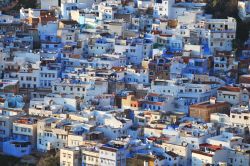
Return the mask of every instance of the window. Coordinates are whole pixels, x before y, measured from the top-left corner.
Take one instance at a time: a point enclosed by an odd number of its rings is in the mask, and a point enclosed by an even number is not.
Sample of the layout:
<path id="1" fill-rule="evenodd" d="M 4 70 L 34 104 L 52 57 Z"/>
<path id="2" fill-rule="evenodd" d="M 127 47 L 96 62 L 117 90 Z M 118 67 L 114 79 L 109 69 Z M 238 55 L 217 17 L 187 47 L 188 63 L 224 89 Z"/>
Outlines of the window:
<path id="1" fill-rule="evenodd" d="M 228 25 L 225 25 L 225 30 L 228 30 Z"/>
<path id="2" fill-rule="evenodd" d="M 21 126 L 21 132 L 26 132 L 28 130 L 26 128 L 22 128 Z"/>

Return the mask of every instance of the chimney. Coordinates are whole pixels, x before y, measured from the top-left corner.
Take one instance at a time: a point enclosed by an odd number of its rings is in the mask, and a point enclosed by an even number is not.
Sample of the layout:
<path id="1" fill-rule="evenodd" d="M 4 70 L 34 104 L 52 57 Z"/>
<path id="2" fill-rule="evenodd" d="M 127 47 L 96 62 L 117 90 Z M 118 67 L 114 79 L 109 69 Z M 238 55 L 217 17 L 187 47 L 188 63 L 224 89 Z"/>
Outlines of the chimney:
<path id="1" fill-rule="evenodd" d="M 216 97 L 210 97 L 210 104 L 215 104 L 216 102 Z"/>

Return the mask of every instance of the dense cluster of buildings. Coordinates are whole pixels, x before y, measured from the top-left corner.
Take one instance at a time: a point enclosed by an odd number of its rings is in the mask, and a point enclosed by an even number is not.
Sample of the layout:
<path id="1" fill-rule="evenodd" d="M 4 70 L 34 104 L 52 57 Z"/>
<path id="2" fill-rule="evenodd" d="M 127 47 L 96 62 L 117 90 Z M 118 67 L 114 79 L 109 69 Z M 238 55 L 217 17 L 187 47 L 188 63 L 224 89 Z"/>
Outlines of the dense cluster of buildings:
<path id="1" fill-rule="evenodd" d="M 245 43 L 243 48 L 235 48 L 234 41 L 236 37 L 237 23 L 235 18 L 217 19 L 204 13 L 205 2 L 201 1 L 186 2 L 182 0 L 139 0 L 131 1 L 109 0 L 105 1 L 95 0 L 40 0 L 41 9 L 20 9 L 19 18 L 0 13 L 0 149 L 6 155 L 21 157 L 38 152 L 60 151 L 60 166 L 154 166 L 189 166 L 214 165 L 243 166 L 250 165 L 250 38 Z M 239 2 L 239 16 L 244 22 L 250 18 L 250 1 Z"/>

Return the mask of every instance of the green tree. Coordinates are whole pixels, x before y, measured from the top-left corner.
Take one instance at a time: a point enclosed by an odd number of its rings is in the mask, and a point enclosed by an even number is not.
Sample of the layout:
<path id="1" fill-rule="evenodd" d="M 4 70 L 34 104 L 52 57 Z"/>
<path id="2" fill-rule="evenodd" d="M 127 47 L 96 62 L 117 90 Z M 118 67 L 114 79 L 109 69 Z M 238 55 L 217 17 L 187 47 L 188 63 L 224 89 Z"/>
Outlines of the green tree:
<path id="1" fill-rule="evenodd" d="M 38 163 L 37 166 L 59 166 L 60 164 L 60 157 L 59 153 L 54 154 L 56 155 L 47 154 L 46 156 L 41 158 Z"/>
<path id="2" fill-rule="evenodd" d="M 12 166 L 18 164 L 18 162 L 21 160 L 18 158 L 6 155 L 0 155 L 0 162 L 1 164 L 0 165 L 7 166 Z"/>
<path id="3" fill-rule="evenodd" d="M 209 0 L 205 8 L 205 12 L 213 15 L 214 18 L 222 18 L 233 17 L 237 17 L 238 9 L 238 0 Z"/>
<path id="4" fill-rule="evenodd" d="M 16 7 L 12 9 L 15 10 L 19 11 L 22 7 L 25 8 L 36 8 L 37 6 L 37 1 L 35 0 L 19 0 L 19 3 L 15 6 Z"/>

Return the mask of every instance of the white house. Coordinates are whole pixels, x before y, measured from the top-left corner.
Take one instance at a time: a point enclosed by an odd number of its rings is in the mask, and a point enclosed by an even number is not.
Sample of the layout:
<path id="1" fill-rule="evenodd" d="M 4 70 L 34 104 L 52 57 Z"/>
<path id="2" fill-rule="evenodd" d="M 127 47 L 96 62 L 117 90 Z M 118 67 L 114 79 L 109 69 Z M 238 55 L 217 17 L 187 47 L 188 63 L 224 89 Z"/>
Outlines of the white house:
<path id="1" fill-rule="evenodd" d="M 200 165 L 211 164 L 219 164 L 221 162 L 227 162 L 227 151 L 221 148 L 220 146 L 208 144 L 201 144 L 199 149 L 195 150 L 192 151 L 192 166 Z"/>
<path id="2" fill-rule="evenodd" d="M 157 18 L 165 17 L 168 18 L 168 15 L 169 17 L 171 11 L 172 11 L 171 9 L 173 5 L 175 2 L 175 0 L 164 0 L 160 1 L 156 1 L 154 4 L 154 9 L 153 16 Z"/>

